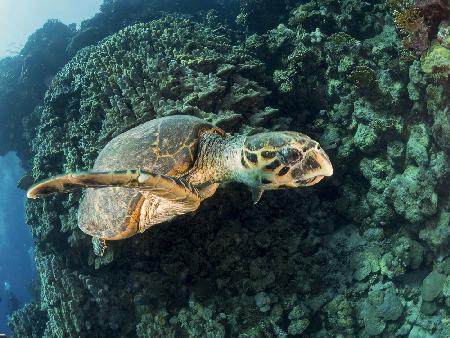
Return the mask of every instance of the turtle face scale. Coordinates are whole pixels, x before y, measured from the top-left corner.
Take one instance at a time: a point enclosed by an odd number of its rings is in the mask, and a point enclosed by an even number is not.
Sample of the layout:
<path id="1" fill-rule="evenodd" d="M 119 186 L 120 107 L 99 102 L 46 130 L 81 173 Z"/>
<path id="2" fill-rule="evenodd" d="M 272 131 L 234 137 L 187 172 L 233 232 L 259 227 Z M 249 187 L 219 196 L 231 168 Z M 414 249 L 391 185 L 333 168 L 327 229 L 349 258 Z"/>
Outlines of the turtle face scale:
<path id="1" fill-rule="evenodd" d="M 245 169 L 255 182 L 261 186 L 264 190 L 277 189 L 281 188 L 309 186 L 316 184 L 326 176 L 331 176 L 334 172 L 330 161 L 327 155 L 317 142 L 305 135 L 297 132 L 285 131 L 287 132 L 270 132 L 262 133 L 250 136 L 246 139 L 241 155 L 241 163 Z"/>

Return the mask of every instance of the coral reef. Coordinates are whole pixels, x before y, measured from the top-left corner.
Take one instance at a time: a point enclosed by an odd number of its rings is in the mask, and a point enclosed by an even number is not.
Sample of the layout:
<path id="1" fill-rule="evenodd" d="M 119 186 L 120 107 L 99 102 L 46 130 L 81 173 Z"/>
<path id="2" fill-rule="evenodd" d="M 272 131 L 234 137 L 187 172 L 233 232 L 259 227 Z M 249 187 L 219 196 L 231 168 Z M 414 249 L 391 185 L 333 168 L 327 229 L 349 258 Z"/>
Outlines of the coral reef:
<path id="1" fill-rule="evenodd" d="M 83 21 L 78 29 L 74 24 L 67 26 L 56 20 L 50 20 L 30 36 L 26 44 L 16 56 L 0 60 L 0 117 L 3 122 L 0 126 L 0 154 L 5 154 L 9 151 L 16 151 L 26 168 L 31 156 L 29 144 L 34 136 L 30 133 L 37 122 L 34 112 L 35 106 L 42 105 L 45 92 L 53 78 L 63 65 L 81 49 L 90 45 L 98 43 L 102 39 L 131 24 L 150 21 L 172 12 L 189 15 L 197 15 L 201 12 L 212 10 L 223 12 L 225 4 L 215 0 L 193 0 L 185 2 L 176 1 L 144 0 L 123 1 L 105 0 L 97 14 L 93 18 Z M 232 13 L 237 12 L 238 5 L 230 6 L 227 10 L 231 17 L 223 20 L 231 20 Z"/>
<path id="2" fill-rule="evenodd" d="M 100 148 L 113 137 L 134 126 L 153 118 L 176 114 L 191 114 L 211 121 L 222 127 L 238 127 L 242 132 L 260 127 L 262 123 L 272 120 L 276 117 L 278 111 L 264 105 L 264 101 L 269 92 L 255 81 L 248 79 L 247 73 L 257 75 L 263 67 L 262 63 L 244 53 L 239 47 L 232 48 L 228 39 L 222 35 L 217 35 L 218 30 L 193 24 L 187 20 L 166 18 L 151 23 L 130 26 L 106 39 L 98 46 L 83 49 L 57 74 L 46 95 L 43 105 L 38 112 L 42 127 L 37 130 L 33 148 L 37 155 L 34 159 L 33 176 L 37 179 L 47 176 L 49 172 L 69 171 L 91 166 Z M 53 146 L 54 142 L 63 142 L 64 147 Z M 48 159 L 65 158 L 64 163 Z M 54 165 L 53 171 L 49 169 L 48 164 Z"/>
<path id="3" fill-rule="evenodd" d="M 438 38 L 434 42 L 430 49 L 424 54 L 421 61 L 422 71 L 427 74 L 433 75 L 435 78 L 439 78 L 445 81 L 450 75 L 450 25 L 447 23 L 441 25 L 438 34 Z"/>
<path id="4" fill-rule="evenodd" d="M 35 131 L 28 130 L 33 150 L 32 173 L 36 180 L 61 172 L 89 168 L 103 145 L 114 136 L 153 117 L 188 113 L 211 121 L 228 130 L 250 133 L 264 129 L 288 128 L 302 131 L 318 139 L 330 155 L 335 168 L 335 176 L 312 188 L 296 191 L 269 191 L 255 207 L 251 205 L 250 194 L 232 183 L 205 202 L 194 215 L 187 215 L 154 227 L 142 235 L 110 244 L 106 257 L 94 256 L 90 239 L 77 228 L 76 215 L 80 193 L 58 196 L 27 204 L 27 216 L 37 247 L 37 263 L 42 285 L 40 302 L 16 313 L 10 325 L 18 336 L 63 336 L 184 337 L 448 337 L 450 333 L 450 257 L 450 192 L 446 188 L 450 173 L 449 79 L 447 75 L 448 23 L 430 10 L 444 1 L 411 1 L 427 28 L 427 45 L 419 61 L 404 57 L 404 37 L 397 32 L 393 5 L 407 2 L 393 1 L 360 2 L 346 1 L 284 1 L 274 9 L 274 0 L 241 0 L 221 20 L 217 12 L 208 12 L 191 18 L 171 16 L 133 25 L 145 6 L 138 0 L 136 9 L 120 10 L 122 1 L 106 1 L 102 14 L 116 7 L 123 30 L 103 31 L 114 33 L 97 44 L 81 49 L 55 76 L 41 105 L 34 110 Z M 95 28 L 108 19 L 101 14 L 85 24 L 86 33 L 77 36 L 79 47 L 97 39 Z M 46 322 L 33 331 L 29 324 L 32 317 Z M 234 31 L 232 15 L 241 31 Z"/>
<path id="5" fill-rule="evenodd" d="M 47 320 L 47 316 L 45 311 L 41 310 L 38 304 L 34 303 L 29 303 L 31 304 L 26 304 L 23 308 L 15 312 L 9 320 L 9 324 L 16 337 L 29 337 L 36 338 L 43 337 L 45 327 Z"/>

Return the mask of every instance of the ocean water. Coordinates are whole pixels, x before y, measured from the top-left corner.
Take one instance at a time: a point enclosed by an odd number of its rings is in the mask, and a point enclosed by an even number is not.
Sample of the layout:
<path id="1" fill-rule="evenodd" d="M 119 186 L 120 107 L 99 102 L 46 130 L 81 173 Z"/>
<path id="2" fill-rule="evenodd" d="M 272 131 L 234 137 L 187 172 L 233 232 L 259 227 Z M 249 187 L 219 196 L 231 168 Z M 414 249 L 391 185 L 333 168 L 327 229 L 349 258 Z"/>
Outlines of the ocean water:
<path id="1" fill-rule="evenodd" d="M 1 232 L 0 253 L 0 274 L 1 278 L 0 283 L 1 287 L 0 296 L 1 300 L 0 305 L 0 331 L 4 333 L 10 333 L 7 323 L 7 317 L 32 299 L 34 293 L 36 275 L 33 244 L 30 232 L 25 222 L 24 212 L 25 200 L 25 192 L 17 188 L 17 182 L 24 173 L 19 160 L 14 153 L 9 153 L 0 159 L 0 170 L 1 184 L 2 188 L 0 194 L 1 205 L 0 214 Z"/>
<path id="2" fill-rule="evenodd" d="M 0 5 L 0 331 L 16 337 L 367 337 L 450 338 L 450 3 L 446 1 L 409 0 L 344 1 L 328 0 L 111 0 L 78 2 L 5 0 Z"/>

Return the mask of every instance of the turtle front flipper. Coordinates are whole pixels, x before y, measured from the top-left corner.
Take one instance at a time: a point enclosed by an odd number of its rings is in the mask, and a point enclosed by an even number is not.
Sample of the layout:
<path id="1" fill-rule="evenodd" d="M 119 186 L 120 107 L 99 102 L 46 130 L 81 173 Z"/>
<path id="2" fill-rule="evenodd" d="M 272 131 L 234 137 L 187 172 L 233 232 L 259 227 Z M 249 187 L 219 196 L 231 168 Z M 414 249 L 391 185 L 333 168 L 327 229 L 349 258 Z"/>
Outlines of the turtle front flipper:
<path id="1" fill-rule="evenodd" d="M 39 182 L 30 188 L 27 193 L 27 197 L 33 199 L 45 196 L 54 193 L 58 193 L 71 192 L 79 189 L 88 188 L 118 187 L 133 188 L 143 191 L 149 192 L 157 196 L 171 201 L 176 202 L 182 206 L 183 213 L 197 209 L 201 201 L 201 197 L 197 189 L 188 184 L 184 180 L 169 176 L 156 174 L 142 170 L 116 170 L 104 172 L 89 171 L 72 173 L 58 176 Z"/>
<path id="2" fill-rule="evenodd" d="M 151 174 L 144 171 L 136 170 L 118 170 L 116 171 L 84 171 L 60 175 L 41 181 L 30 187 L 27 193 L 27 197 L 33 199 L 42 197 L 56 193 L 66 193 L 71 192 L 85 188 L 97 188 L 118 186 L 129 187 L 138 187 L 139 183 L 138 179 L 141 174 Z"/>

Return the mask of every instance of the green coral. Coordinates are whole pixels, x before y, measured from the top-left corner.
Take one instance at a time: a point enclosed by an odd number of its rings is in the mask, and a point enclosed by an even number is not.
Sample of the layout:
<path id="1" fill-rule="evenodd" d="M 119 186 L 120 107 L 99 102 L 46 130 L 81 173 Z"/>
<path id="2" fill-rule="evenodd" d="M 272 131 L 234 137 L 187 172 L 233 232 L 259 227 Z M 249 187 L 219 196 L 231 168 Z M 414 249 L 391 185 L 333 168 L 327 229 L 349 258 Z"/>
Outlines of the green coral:
<path id="1" fill-rule="evenodd" d="M 422 71 L 427 74 L 432 74 L 438 77 L 447 78 L 450 74 L 450 49 L 439 45 L 433 45 L 422 58 L 421 63 Z"/>
<path id="2" fill-rule="evenodd" d="M 448 274 L 443 285 L 442 293 L 445 298 L 446 305 L 449 306 L 450 302 L 450 277 Z"/>
<path id="3" fill-rule="evenodd" d="M 410 222 L 418 222 L 423 221 L 426 217 L 436 214 L 438 206 L 438 196 L 435 190 L 436 180 L 427 170 L 414 166 L 408 166 L 402 174 L 395 177 L 389 184 L 387 191 L 394 208 L 396 212 Z"/>
<path id="4" fill-rule="evenodd" d="M 303 332 L 308 326 L 310 322 L 309 319 L 305 318 L 306 315 L 305 310 L 298 306 L 295 306 L 291 311 L 288 316 L 289 321 L 288 332 L 291 335 L 299 335 L 303 333 Z"/>
<path id="5" fill-rule="evenodd" d="M 353 122 L 357 127 L 353 140 L 356 147 L 365 152 L 369 152 L 374 151 L 381 142 L 380 137 L 384 136 L 391 133 L 401 133 L 403 130 L 403 123 L 401 118 L 392 116 L 388 116 L 376 111 L 373 106 L 367 101 L 361 99 L 356 101 L 354 105 Z"/>
<path id="6" fill-rule="evenodd" d="M 422 123 L 410 127 L 410 135 L 408 141 L 406 145 L 406 159 L 416 165 L 421 166 L 426 166 L 429 160 L 428 155 L 428 149 L 430 141 L 429 138 L 430 132 L 426 125 Z"/>
<path id="7" fill-rule="evenodd" d="M 373 287 L 369 292 L 366 300 L 363 301 L 360 305 L 360 312 L 358 316 L 359 321 L 363 324 L 364 328 L 363 335 L 374 336 L 381 334 L 386 329 L 389 329 L 388 322 L 397 320 L 403 313 L 403 308 L 402 299 L 400 298 L 392 287 L 378 284 Z"/>
<path id="8" fill-rule="evenodd" d="M 373 273 L 377 273 L 380 269 L 380 260 L 382 252 L 380 247 L 374 246 L 368 248 L 362 252 L 355 254 L 353 261 L 353 266 L 355 270 L 353 277 L 358 281 L 361 281 Z"/>
<path id="9" fill-rule="evenodd" d="M 391 244 L 391 249 L 381 257 L 380 266 L 380 271 L 382 274 L 387 276 L 391 279 L 403 275 L 409 271 L 418 269 L 422 263 L 424 258 L 424 249 L 419 243 L 407 237 L 402 236 L 395 240 L 395 242 Z"/>
<path id="10" fill-rule="evenodd" d="M 446 251 L 450 244 L 450 212 L 446 211 L 441 211 L 438 218 L 437 217 L 437 222 L 430 222 L 425 228 L 421 229 L 419 233 L 420 239 L 427 243 L 430 249 L 439 255 Z"/>
<path id="11" fill-rule="evenodd" d="M 214 337 L 216 338 L 225 337 L 225 327 L 219 322 L 226 318 L 225 314 L 219 313 L 216 318 L 214 315 L 214 310 L 212 306 L 204 307 L 202 305 L 191 300 L 189 303 L 189 309 L 181 309 L 177 316 L 180 327 L 183 328 L 189 337 Z"/>
<path id="12" fill-rule="evenodd" d="M 450 111 L 448 107 L 441 110 L 437 110 L 434 115 L 434 122 L 432 126 L 432 133 L 436 141 L 442 149 L 450 149 Z"/>
<path id="13" fill-rule="evenodd" d="M 40 309 L 38 304 L 34 303 L 28 303 L 22 308 L 12 314 L 8 321 L 8 324 L 11 328 L 14 333 L 16 337 L 30 337 L 35 338 L 42 337 L 44 333 L 46 323 L 48 319 L 47 315 L 44 311 Z"/>
<path id="14" fill-rule="evenodd" d="M 166 310 L 160 310 L 156 312 L 150 312 L 143 315 L 136 328 L 138 337 L 154 337 L 158 336 L 171 337 L 177 337 L 181 332 L 189 337 L 212 337 L 216 338 L 225 337 L 225 328 L 220 322 L 226 320 L 226 315 L 222 313 L 218 314 L 214 319 L 214 307 L 210 306 L 206 307 L 192 300 L 189 303 L 189 308 L 184 308 L 179 311 L 177 315 L 171 317 Z"/>
<path id="15" fill-rule="evenodd" d="M 382 303 L 378 306 L 377 310 L 379 314 L 384 320 L 389 321 L 395 321 L 402 315 L 403 311 L 403 307 L 402 300 L 397 294 L 394 289 L 390 288 L 385 291 L 383 295 L 383 299 Z"/>
<path id="16" fill-rule="evenodd" d="M 150 23 L 131 26 L 111 36 L 98 45 L 86 48 L 79 53 L 57 74 L 48 91 L 44 105 L 39 109 L 40 125 L 35 135 L 33 173 L 37 179 L 58 172 L 75 170 L 91 166 L 101 146 L 114 136 L 133 126 L 155 117 L 176 114 L 192 114 L 209 120 L 229 129 L 238 123 L 242 131 L 248 132 L 277 116 L 277 111 L 266 106 L 264 101 L 269 92 L 254 80 L 246 78 L 249 74 L 257 74 L 262 64 L 244 52 L 241 48 L 231 46 L 230 40 L 213 29 L 185 19 L 167 17 Z M 42 290 L 42 307 L 48 314 L 47 332 L 68 336 L 87 335 L 93 326 L 106 332 L 120 326 L 129 331 L 129 326 L 123 324 L 124 319 L 111 303 L 113 296 L 109 297 L 109 308 L 103 307 L 103 297 L 94 296 L 95 302 L 83 311 L 81 303 L 89 299 L 91 293 L 103 288 L 94 285 L 102 283 L 100 277 L 88 278 L 66 271 L 69 264 L 56 258 L 56 248 L 50 246 L 48 252 L 38 254 L 38 266 L 42 282 L 46 285 Z M 36 239 L 46 241 L 61 230 L 61 237 L 56 241 L 58 250 L 79 249 L 84 252 L 82 265 L 93 264 L 97 270 L 117 259 L 116 251 L 111 246 L 107 260 L 94 259 L 87 237 L 77 229 L 76 213 L 79 195 L 75 194 L 52 202 L 34 203 L 29 205 L 29 221 L 33 223 L 33 233 Z M 166 262 L 162 270 L 174 275 L 179 275 L 179 265 Z M 141 332 L 152 331 L 143 322 Z M 88 316 L 95 317 L 98 322 L 91 322 Z"/>
<path id="17" fill-rule="evenodd" d="M 159 336 L 162 336 L 170 338 L 176 338 L 176 332 L 170 325 L 170 321 L 176 320 L 169 317 L 168 311 L 162 310 L 154 314 L 151 312 L 143 315 L 138 323 L 136 328 L 137 336 L 141 338 L 147 338 Z"/>
<path id="18" fill-rule="evenodd" d="M 343 295 L 338 295 L 330 302 L 325 306 L 325 310 L 327 314 L 327 323 L 331 326 L 332 332 L 336 335 L 340 334 L 345 336 L 353 333 L 354 319 L 354 311 L 352 303 Z"/>

